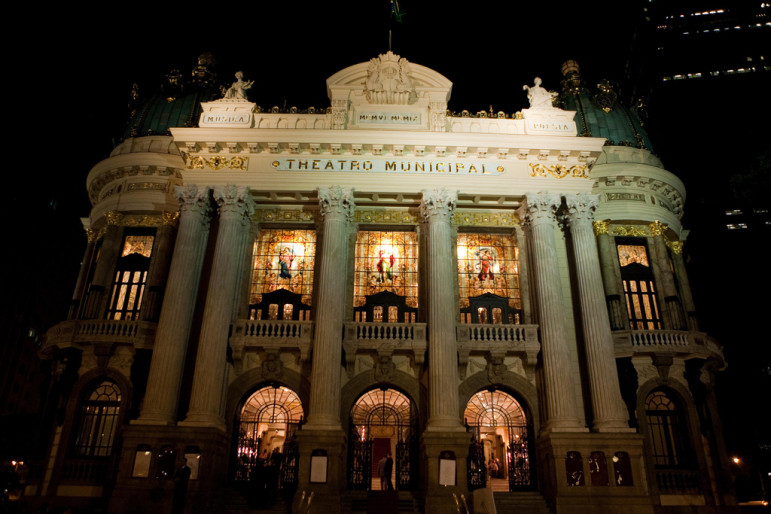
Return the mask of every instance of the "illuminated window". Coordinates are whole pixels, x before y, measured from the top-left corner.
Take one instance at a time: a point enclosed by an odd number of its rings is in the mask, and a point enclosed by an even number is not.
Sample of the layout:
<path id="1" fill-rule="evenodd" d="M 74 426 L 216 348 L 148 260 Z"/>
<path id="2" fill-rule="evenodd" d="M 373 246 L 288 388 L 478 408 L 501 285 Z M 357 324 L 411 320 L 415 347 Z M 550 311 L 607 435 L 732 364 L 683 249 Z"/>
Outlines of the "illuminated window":
<path id="1" fill-rule="evenodd" d="M 498 306 L 488 305 L 476 308 L 478 323 L 518 323 L 518 314 L 509 311 L 519 311 L 521 307 L 519 276 L 519 260 L 518 249 L 512 237 L 498 234 L 482 234 L 460 233 L 457 240 L 457 263 L 461 316 L 464 320 L 470 317 L 465 315 L 471 303 L 469 298 L 475 298 L 488 293 L 508 300 L 508 308 L 504 311 Z"/>
<path id="2" fill-rule="evenodd" d="M 316 230 L 297 230 L 267 229 L 261 231 L 258 240 L 254 243 L 252 276 L 250 294 L 250 304 L 261 303 L 263 294 L 283 289 L 302 295 L 302 302 L 307 305 L 311 305 L 316 246 Z M 275 320 L 278 313 L 278 304 L 274 313 L 271 305 L 270 318 Z M 282 306 L 285 316 L 287 310 Z"/>
<path id="3" fill-rule="evenodd" d="M 679 468 L 688 467 L 691 463 L 691 454 L 689 447 L 683 410 L 674 397 L 670 396 L 663 390 L 656 390 L 649 394 L 645 401 L 645 411 L 651 445 L 651 451 L 654 465 L 658 468 Z"/>
<path id="4" fill-rule="evenodd" d="M 124 238 L 121 256 L 117 259 L 116 267 L 107 314 L 108 319 L 120 319 L 129 320 L 138 319 L 151 258 L 154 236 L 147 234 L 127 234 Z"/>
<path id="5" fill-rule="evenodd" d="M 80 411 L 79 427 L 74 446 L 74 452 L 77 456 L 90 457 L 107 457 L 111 454 L 117 431 L 119 417 L 121 394 L 116 384 L 109 380 L 105 380 L 89 391 L 86 399 L 82 403 Z"/>
<path id="6" fill-rule="evenodd" d="M 653 272 L 650 265 L 646 246 L 643 241 L 628 240 L 624 241 L 620 240 L 617 246 L 622 279 L 631 329 L 638 330 L 654 330 L 661 329 L 662 325 L 653 277 Z"/>
<path id="7" fill-rule="evenodd" d="M 416 232 L 396 232 L 360 231 L 357 236 L 355 256 L 354 296 L 354 307 L 360 307 L 366 304 L 366 296 L 386 291 L 390 291 L 405 298 L 406 305 L 414 308 L 418 306 L 418 247 Z M 383 321 L 385 314 L 390 318 L 386 321 L 392 322 L 390 313 L 381 311 L 378 318 Z"/>

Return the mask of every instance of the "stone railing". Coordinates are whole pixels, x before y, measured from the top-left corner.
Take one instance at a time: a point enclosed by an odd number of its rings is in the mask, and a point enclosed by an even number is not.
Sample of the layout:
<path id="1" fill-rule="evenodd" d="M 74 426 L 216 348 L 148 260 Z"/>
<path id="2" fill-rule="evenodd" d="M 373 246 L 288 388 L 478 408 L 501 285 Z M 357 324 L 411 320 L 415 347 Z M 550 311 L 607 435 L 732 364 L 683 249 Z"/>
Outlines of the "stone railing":
<path id="1" fill-rule="evenodd" d="M 123 344 L 130 344 L 137 348 L 152 348 L 158 323 L 138 320 L 105 320 L 94 319 L 90 320 L 70 320 L 61 322 L 47 331 L 44 348 L 57 347 L 69 347 L 75 344 L 110 343 Z"/>
<path id="2" fill-rule="evenodd" d="M 469 356 L 473 354 L 483 355 L 492 360 L 501 359 L 508 356 L 517 356 L 521 358 L 528 375 L 535 367 L 540 346 L 538 339 L 538 325 L 500 324 L 457 324 L 456 329 L 456 338 L 461 374 L 465 376 L 464 372 L 468 363 Z"/>
<path id="3" fill-rule="evenodd" d="M 310 356 L 314 325 L 312 321 L 281 320 L 242 320 L 237 321 L 234 325 L 230 343 L 234 360 L 240 362 L 245 352 L 251 351 L 270 350 L 278 351 L 285 350 L 299 350 L 301 359 L 306 361 Z"/>
<path id="4" fill-rule="evenodd" d="M 91 459 L 83 458 L 68 458 L 63 462 L 61 481 L 64 483 L 74 483 L 101 484 L 108 480 L 110 465 L 110 460 L 107 458 L 95 458 Z"/>
<path id="5" fill-rule="evenodd" d="M 701 332 L 668 330 L 627 330 L 613 332 L 614 338 L 616 357 L 628 357 L 638 354 L 655 354 L 664 353 L 677 354 L 685 356 L 696 356 L 704 358 L 717 358 L 722 361 L 723 357 L 722 349 L 714 339 Z"/>
<path id="6" fill-rule="evenodd" d="M 354 373 L 355 357 L 359 353 L 377 354 L 378 357 L 389 357 L 396 353 L 409 355 L 414 361 L 416 366 L 422 366 L 427 346 L 426 323 L 393 323 L 371 322 L 346 322 L 344 326 L 344 332 L 343 347 L 345 351 L 346 368 L 350 376 Z"/>

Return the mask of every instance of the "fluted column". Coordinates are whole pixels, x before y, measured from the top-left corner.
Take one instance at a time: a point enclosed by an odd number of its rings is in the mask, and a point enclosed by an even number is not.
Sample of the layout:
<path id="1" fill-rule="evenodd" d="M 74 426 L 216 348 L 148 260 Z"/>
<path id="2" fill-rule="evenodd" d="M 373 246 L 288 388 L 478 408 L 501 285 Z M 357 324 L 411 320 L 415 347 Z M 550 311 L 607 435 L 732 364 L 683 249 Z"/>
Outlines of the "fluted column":
<path id="1" fill-rule="evenodd" d="M 227 360 L 228 338 L 234 311 L 234 300 L 240 272 L 254 209 L 254 204 L 248 188 L 229 185 L 214 188 L 213 195 L 219 209 L 219 222 L 201 330 L 198 344 L 189 411 L 182 425 L 189 425 L 226 428 L 222 412 L 223 403 L 222 399 Z"/>
<path id="2" fill-rule="evenodd" d="M 119 212 L 111 211 L 104 216 L 107 224 L 102 243 L 101 248 L 89 289 L 88 296 L 83 315 L 83 319 L 94 319 L 102 317 L 106 308 L 106 291 L 112 283 L 112 275 L 120 248 L 121 240 L 121 225 L 123 216 Z"/>
<path id="3" fill-rule="evenodd" d="M 663 295 L 665 303 L 663 307 L 663 311 L 665 315 L 665 328 L 681 330 L 686 328 L 682 308 L 678 294 L 669 260 L 669 256 L 664 235 L 667 225 L 657 221 L 650 224 L 650 228 L 653 238 L 653 252 L 655 257 L 657 273 L 657 284 Z"/>
<path id="4" fill-rule="evenodd" d="M 592 226 L 593 214 L 599 203 L 599 195 L 578 194 L 565 196 L 575 259 L 577 286 L 581 310 L 581 320 L 584 334 L 586 358 L 593 412 L 592 430 L 597 432 L 608 431 L 628 430 L 627 415 L 620 393 L 613 338 L 611 331 L 609 318 L 605 303 L 599 257 Z"/>
<path id="5" fill-rule="evenodd" d="M 81 264 L 68 315 L 68 319 L 75 319 L 79 316 L 86 289 L 89 271 L 95 263 L 93 261 L 96 248 L 97 236 L 96 232 L 86 227 L 87 241 L 87 246 L 82 259 Z"/>
<path id="6" fill-rule="evenodd" d="M 556 211 L 562 201 L 559 195 L 542 193 L 534 194 L 526 195 L 526 202 L 523 206 L 523 219 L 530 227 L 532 254 L 533 274 L 535 278 L 535 299 L 538 307 L 545 389 L 546 421 L 542 426 L 544 431 L 584 431 L 578 412 L 574 395 L 574 389 L 568 365 L 570 354 L 568 346 L 562 290 L 556 250 L 554 221 Z"/>
<path id="7" fill-rule="evenodd" d="M 699 331 L 698 319 L 696 313 L 695 303 L 693 298 L 688 276 L 682 253 L 683 241 L 676 241 L 668 244 L 671 251 L 672 259 L 674 267 L 674 271 L 679 287 L 682 300 L 682 304 L 687 316 L 687 326 L 688 330 L 695 331 Z"/>
<path id="8" fill-rule="evenodd" d="M 347 253 L 347 243 L 350 220 L 354 206 L 353 190 L 336 186 L 317 189 L 321 213 L 323 217 L 323 239 L 318 278 L 318 289 L 312 364 L 308 422 L 305 429 L 316 430 L 340 430 L 340 384 L 342 349 L 342 333 L 346 287 Z"/>
<path id="9" fill-rule="evenodd" d="M 178 400 L 186 354 L 210 224 L 210 189 L 193 186 L 178 187 L 174 191 L 180 203 L 180 214 L 178 232 L 168 276 L 165 295 L 156 334 L 146 393 L 140 417 L 135 424 L 172 424 L 176 422 Z"/>
<path id="10" fill-rule="evenodd" d="M 140 319 L 154 321 L 158 319 L 163 297 L 163 293 L 173 248 L 174 227 L 178 214 L 165 212 L 161 217 L 161 224 L 157 229 L 153 246 L 151 260 L 141 307 Z"/>
<path id="11" fill-rule="evenodd" d="M 627 329 L 629 325 L 620 271 L 619 261 L 614 239 L 610 234 L 608 221 L 594 221 L 594 230 L 597 241 L 602 275 L 608 312 L 612 330 L 620 330 Z"/>
<path id="12" fill-rule="evenodd" d="M 457 279 L 455 266 L 456 258 L 453 254 L 451 220 L 457 201 L 457 193 L 441 189 L 422 191 L 421 211 L 427 225 L 426 254 L 427 272 L 428 276 L 426 282 L 428 290 L 427 298 L 428 346 L 428 373 L 429 415 L 426 431 L 463 430 L 459 417 L 458 368 L 455 313 L 458 307 L 455 302 L 454 285 Z"/>

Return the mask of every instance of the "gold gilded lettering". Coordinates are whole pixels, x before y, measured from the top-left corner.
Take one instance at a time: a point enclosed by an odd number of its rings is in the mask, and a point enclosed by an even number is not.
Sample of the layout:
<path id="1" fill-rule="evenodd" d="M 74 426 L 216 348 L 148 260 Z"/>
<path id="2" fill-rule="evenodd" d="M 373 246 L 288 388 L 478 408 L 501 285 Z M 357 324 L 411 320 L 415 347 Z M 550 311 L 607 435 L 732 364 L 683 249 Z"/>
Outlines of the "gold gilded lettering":
<path id="1" fill-rule="evenodd" d="M 308 169 L 308 161 L 306 160 L 302 160 L 298 161 L 298 169 Z"/>
<path id="2" fill-rule="evenodd" d="M 312 161 L 312 169 L 314 170 L 318 170 L 320 169 L 319 166 L 320 161 L 316 159 L 315 159 L 313 160 Z"/>
<path id="3" fill-rule="evenodd" d="M 357 161 L 351 161 L 350 168 L 352 170 L 356 169 L 357 171 L 359 168 L 359 162 Z"/>
<path id="4" fill-rule="evenodd" d="M 329 170 L 330 169 L 334 170 L 334 166 L 331 160 L 328 160 L 324 168 L 325 170 Z"/>
<path id="5" fill-rule="evenodd" d="M 371 170 L 373 165 L 371 161 L 364 161 L 363 164 L 363 168 L 366 172 L 367 171 Z"/>
<path id="6" fill-rule="evenodd" d="M 436 163 L 436 171 L 442 173 L 445 171 L 444 167 L 444 163 Z"/>
<path id="7" fill-rule="evenodd" d="M 288 165 L 288 169 L 292 170 L 293 161 L 294 163 L 295 159 L 287 159 L 286 161 Z"/>
<path id="8" fill-rule="evenodd" d="M 391 162 L 386 161 L 385 164 L 385 171 L 396 171 L 396 162 L 394 161 L 389 161 Z"/>

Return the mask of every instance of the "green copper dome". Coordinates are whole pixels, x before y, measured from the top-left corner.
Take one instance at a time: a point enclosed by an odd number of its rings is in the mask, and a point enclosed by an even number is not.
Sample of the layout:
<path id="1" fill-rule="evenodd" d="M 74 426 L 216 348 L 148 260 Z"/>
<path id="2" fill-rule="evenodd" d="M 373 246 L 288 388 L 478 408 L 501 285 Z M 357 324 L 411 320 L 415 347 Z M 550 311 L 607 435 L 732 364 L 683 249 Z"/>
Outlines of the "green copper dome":
<path id="1" fill-rule="evenodd" d="M 204 54 L 198 58 L 198 65 L 194 68 L 190 77 L 186 78 L 177 70 L 170 71 L 166 76 L 160 91 L 146 99 L 141 98 L 136 83 L 133 90 L 128 123 L 122 135 L 122 139 L 152 135 L 167 135 L 171 127 L 189 127 L 196 126 L 201 113 L 201 102 L 208 102 L 221 97 L 221 91 L 216 83 L 215 62 L 210 54 Z"/>
<path id="2" fill-rule="evenodd" d="M 559 98 L 562 108 L 576 111 L 575 119 L 579 134 L 583 136 L 605 138 L 607 145 L 628 146 L 653 150 L 648 136 L 639 115 L 640 109 L 630 109 L 618 102 L 617 94 L 606 80 L 598 82 L 595 91 L 590 91 L 585 85 L 579 73 L 578 64 L 574 61 L 568 61 L 561 67 L 564 78 L 562 82 L 562 91 Z"/>

